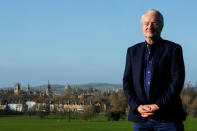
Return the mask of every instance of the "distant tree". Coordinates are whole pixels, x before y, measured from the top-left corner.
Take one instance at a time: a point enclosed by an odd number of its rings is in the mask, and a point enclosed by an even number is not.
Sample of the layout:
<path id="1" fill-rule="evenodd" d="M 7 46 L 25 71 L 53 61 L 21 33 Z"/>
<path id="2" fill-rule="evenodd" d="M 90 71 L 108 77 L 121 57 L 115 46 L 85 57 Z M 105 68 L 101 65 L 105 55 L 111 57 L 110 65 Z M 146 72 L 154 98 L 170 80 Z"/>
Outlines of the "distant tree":
<path id="1" fill-rule="evenodd" d="M 113 120 L 117 121 L 121 118 L 124 119 L 126 114 L 126 109 L 127 111 L 128 106 L 125 95 L 124 94 L 123 90 L 121 90 L 117 92 L 112 92 L 111 97 L 111 107 L 109 111 L 108 112 L 107 111 L 105 115 L 107 118 L 107 120 Z"/>
<path id="2" fill-rule="evenodd" d="M 34 116 L 36 112 L 35 113 L 36 109 L 36 105 L 33 105 L 31 109 L 30 107 L 26 113 L 30 118 L 33 114 Z"/>
<path id="3" fill-rule="evenodd" d="M 84 120 L 88 120 L 93 118 L 93 116 L 94 118 L 96 114 L 96 110 L 94 106 L 91 106 L 87 108 L 86 107 L 85 112 L 79 114 L 81 119 Z"/>
<path id="4" fill-rule="evenodd" d="M 197 98 L 196 96 L 192 103 L 190 107 L 191 109 L 191 114 L 193 117 L 197 117 Z"/>
<path id="5" fill-rule="evenodd" d="M 26 103 L 23 103 L 23 110 L 24 114 L 27 114 L 28 110 L 28 107 Z"/>
<path id="6" fill-rule="evenodd" d="M 38 111 L 36 113 L 40 118 L 44 118 L 47 114 L 46 113 L 45 107 L 42 103 L 39 107 Z"/>
<path id="7" fill-rule="evenodd" d="M 51 104 L 47 103 L 45 109 L 45 116 L 47 116 L 47 118 L 50 113 L 50 105 Z"/>
<path id="8" fill-rule="evenodd" d="M 121 113 L 120 111 L 108 111 L 110 112 L 106 112 L 105 115 L 106 116 L 108 121 L 113 121 L 111 120 L 115 121 L 118 121 L 120 119 Z"/>
<path id="9" fill-rule="evenodd" d="M 94 91 L 95 90 L 91 87 L 89 87 L 86 89 L 87 93 L 93 93 Z"/>
<path id="10" fill-rule="evenodd" d="M 70 87 L 68 87 L 64 89 L 63 94 L 64 98 L 69 99 L 70 96 L 72 96 L 72 88 Z"/>
<path id="11" fill-rule="evenodd" d="M 197 90 L 195 88 L 194 89 L 191 84 L 187 84 L 187 86 L 186 85 L 187 88 L 184 88 L 181 94 L 182 101 L 183 105 L 183 107 L 185 110 L 190 116 L 197 117 Z M 188 85 L 189 85 L 191 86 L 190 88 Z"/>
<path id="12" fill-rule="evenodd" d="M 111 109 L 112 111 L 116 111 L 125 112 L 128 104 L 127 103 L 126 98 L 123 91 L 122 90 L 118 92 L 116 93 L 117 92 L 113 92 L 111 100 Z"/>

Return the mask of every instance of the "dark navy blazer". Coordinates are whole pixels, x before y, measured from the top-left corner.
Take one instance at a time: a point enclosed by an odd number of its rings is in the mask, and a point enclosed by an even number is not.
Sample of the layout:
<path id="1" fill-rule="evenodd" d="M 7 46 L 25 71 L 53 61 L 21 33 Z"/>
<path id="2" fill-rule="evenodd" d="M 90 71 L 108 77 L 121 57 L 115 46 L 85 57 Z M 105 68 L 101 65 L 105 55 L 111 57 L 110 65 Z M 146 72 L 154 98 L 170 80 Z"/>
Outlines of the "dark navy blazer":
<path id="1" fill-rule="evenodd" d="M 142 104 L 157 104 L 160 109 L 150 118 L 165 121 L 180 121 L 185 120 L 186 114 L 183 109 L 180 94 L 183 87 L 185 76 L 185 71 L 182 50 L 181 46 L 175 43 L 166 40 L 160 39 L 158 44 L 155 48 L 153 56 L 152 71 L 152 76 L 150 84 L 150 93 L 149 91 L 150 100 L 151 101 L 147 102 L 145 93 L 144 88 L 144 62 L 145 46 L 146 46 L 144 42 L 137 44 L 127 49 L 126 63 L 125 70 L 123 78 L 123 87 L 129 106 L 130 104 L 129 121 L 139 122 L 142 121 L 146 121 L 147 118 L 141 117 L 140 113 L 137 111 L 137 107 Z"/>

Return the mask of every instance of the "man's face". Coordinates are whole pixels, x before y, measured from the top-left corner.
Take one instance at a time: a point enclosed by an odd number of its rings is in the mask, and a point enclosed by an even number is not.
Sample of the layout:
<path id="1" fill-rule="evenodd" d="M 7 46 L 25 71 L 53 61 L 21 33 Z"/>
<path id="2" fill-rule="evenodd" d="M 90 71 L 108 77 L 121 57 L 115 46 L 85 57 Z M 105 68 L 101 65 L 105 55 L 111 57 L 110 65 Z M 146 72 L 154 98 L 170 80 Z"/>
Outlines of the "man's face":
<path id="1" fill-rule="evenodd" d="M 148 13 L 144 14 L 144 16 L 142 20 L 142 27 L 143 33 L 146 38 L 155 38 L 159 37 L 162 30 L 162 26 L 163 27 L 161 23 L 158 19 L 156 15 L 153 13 Z"/>

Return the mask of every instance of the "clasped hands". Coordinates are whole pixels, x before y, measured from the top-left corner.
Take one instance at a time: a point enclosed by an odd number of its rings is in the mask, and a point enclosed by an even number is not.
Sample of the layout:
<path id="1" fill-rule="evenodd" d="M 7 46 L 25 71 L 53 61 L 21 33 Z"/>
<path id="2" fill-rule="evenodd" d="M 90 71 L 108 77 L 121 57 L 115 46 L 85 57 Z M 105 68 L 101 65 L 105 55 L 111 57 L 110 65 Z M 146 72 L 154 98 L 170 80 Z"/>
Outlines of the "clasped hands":
<path id="1" fill-rule="evenodd" d="M 143 117 L 147 117 L 153 115 L 155 111 L 159 110 L 159 107 L 155 104 L 152 104 L 148 105 L 140 105 L 137 109 L 137 110 L 141 115 Z"/>

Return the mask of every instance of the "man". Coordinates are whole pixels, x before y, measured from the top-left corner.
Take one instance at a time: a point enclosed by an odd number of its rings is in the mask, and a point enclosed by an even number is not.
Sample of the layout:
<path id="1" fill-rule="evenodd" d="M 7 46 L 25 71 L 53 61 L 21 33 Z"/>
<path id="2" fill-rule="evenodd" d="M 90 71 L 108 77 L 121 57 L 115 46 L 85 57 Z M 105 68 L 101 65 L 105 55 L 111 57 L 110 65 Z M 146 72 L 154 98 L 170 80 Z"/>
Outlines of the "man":
<path id="1" fill-rule="evenodd" d="M 180 94 L 183 87 L 185 76 L 185 72 L 181 46 L 177 44 L 170 41 L 164 40 L 160 37 L 161 32 L 164 24 L 162 14 L 157 10 L 151 9 L 143 14 L 141 18 L 142 27 L 143 33 L 145 37 L 145 42 L 139 43 L 127 49 L 127 53 L 125 70 L 123 78 L 123 88 L 127 99 L 130 106 L 129 121 L 133 121 L 134 123 L 133 127 L 134 131 L 153 131 L 151 130 L 160 131 L 183 131 L 184 129 L 182 121 L 186 119 L 186 114 L 183 109 Z"/>

